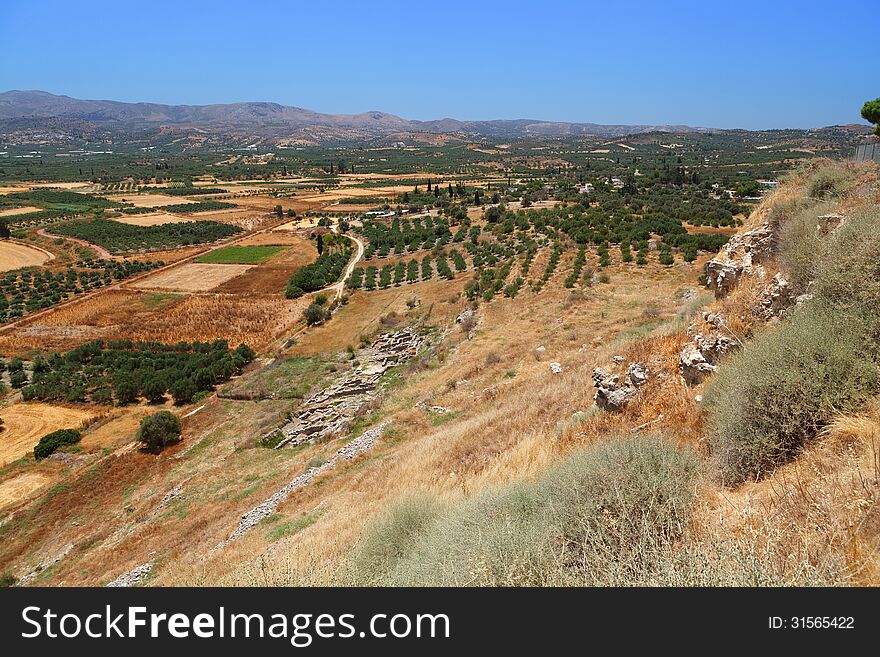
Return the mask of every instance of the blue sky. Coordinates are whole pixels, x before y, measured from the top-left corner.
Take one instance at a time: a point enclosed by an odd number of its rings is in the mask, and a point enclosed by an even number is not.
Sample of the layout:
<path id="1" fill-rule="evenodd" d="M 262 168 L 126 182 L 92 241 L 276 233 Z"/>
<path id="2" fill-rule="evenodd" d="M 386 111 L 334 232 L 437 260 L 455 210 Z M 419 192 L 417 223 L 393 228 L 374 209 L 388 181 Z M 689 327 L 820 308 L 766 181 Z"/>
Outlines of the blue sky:
<path id="1" fill-rule="evenodd" d="M 415 119 L 453 117 L 463 119 L 521 118 L 608 123 L 670 123 L 733 128 L 810 127 L 858 121 L 862 102 L 880 96 L 880 38 L 876 38 L 880 9 L 875 0 L 723 2 L 508 1 L 382 2 L 213 1 L 75 2 L 1 0 L 0 11 L 0 89 L 37 89 L 84 98 L 195 104 L 266 100 L 338 114 L 380 110 Z"/>

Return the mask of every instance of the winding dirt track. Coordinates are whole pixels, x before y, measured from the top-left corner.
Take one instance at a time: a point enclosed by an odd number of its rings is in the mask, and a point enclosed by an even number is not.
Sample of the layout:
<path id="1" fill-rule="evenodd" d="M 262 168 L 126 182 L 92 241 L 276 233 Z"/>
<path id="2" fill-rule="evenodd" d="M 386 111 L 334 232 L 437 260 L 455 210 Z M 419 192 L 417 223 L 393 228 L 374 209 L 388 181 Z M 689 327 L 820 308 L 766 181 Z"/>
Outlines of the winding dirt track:
<path id="1" fill-rule="evenodd" d="M 355 266 L 361 259 L 364 253 L 364 244 L 360 239 L 351 235 L 346 235 L 356 243 L 356 252 L 355 256 L 349 263 L 343 273 L 339 282 L 325 288 L 326 291 L 335 290 L 335 297 L 337 300 L 341 298 L 344 291 L 345 283 L 350 276 Z"/>
<path id="2" fill-rule="evenodd" d="M 44 229 L 39 229 L 35 232 L 41 236 L 51 239 L 63 239 L 75 243 L 92 250 L 97 254 L 99 258 L 106 259 L 116 259 L 109 251 L 97 244 L 93 243 L 77 238 L 53 234 L 48 232 Z"/>

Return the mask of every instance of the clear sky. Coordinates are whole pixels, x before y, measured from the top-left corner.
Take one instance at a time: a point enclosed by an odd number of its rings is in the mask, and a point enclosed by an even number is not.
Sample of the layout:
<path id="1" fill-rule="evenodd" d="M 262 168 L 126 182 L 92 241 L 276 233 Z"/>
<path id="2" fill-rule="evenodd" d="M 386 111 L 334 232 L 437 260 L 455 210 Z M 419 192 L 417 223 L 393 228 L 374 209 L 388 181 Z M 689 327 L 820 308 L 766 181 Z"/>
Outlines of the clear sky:
<path id="1" fill-rule="evenodd" d="M 337 114 L 381 110 L 413 119 L 457 118 L 462 119 L 524 118 L 605 123 L 683 124 L 731 128 L 811 127 L 858 122 L 861 103 L 880 96 L 880 6 L 876 0 L 657 1 L 649 2 L 536 0 L 532 2 L 481 0 L 409 1 L 177 1 L 0 0 L 0 89 L 38 89 L 80 98 L 194 104 L 265 100 Z"/>

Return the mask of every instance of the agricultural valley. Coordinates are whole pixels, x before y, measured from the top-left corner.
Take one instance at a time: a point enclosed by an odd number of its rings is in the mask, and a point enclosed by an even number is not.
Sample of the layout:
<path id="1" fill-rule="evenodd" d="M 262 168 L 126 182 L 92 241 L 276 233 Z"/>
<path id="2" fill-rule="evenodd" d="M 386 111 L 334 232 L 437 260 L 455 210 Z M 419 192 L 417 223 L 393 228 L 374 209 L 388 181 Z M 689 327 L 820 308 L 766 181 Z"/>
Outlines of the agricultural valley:
<path id="1" fill-rule="evenodd" d="M 391 116 L 319 118 L 287 128 L 297 108 L 273 109 L 275 121 L 213 118 L 155 109 L 142 117 L 63 108 L 86 101 L 11 92 L 8 101 L 35 103 L 21 119 L 0 112 L 0 576 L 14 586 L 347 585 L 877 585 L 880 581 L 880 356 L 877 309 L 880 305 L 880 167 L 851 159 L 854 148 L 870 140 L 866 126 L 760 131 L 499 122 L 412 122 Z"/>

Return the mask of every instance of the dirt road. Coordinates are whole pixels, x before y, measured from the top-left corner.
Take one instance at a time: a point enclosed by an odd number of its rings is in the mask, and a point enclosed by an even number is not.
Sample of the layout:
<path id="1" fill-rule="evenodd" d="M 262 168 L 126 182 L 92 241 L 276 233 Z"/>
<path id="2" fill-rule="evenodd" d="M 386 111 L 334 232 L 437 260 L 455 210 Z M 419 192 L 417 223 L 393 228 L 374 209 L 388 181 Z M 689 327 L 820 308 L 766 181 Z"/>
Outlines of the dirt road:
<path id="1" fill-rule="evenodd" d="M 52 239 L 63 239 L 78 244 L 95 252 L 100 259 L 117 259 L 109 251 L 97 244 L 92 243 L 82 239 L 53 234 L 41 228 L 36 231 L 38 235 Z"/>
<path id="2" fill-rule="evenodd" d="M 351 235 L 346 235 L 356 243 L 356 252 L 354 257 L 346 267 L 339 282 L 324 289 L 328 291 L 332 290 L 335 291 L 335 297 L 338 301 L 342 296 L 344 291 L 345 282 L 350 276 L 354 268 L 364 255 L 364 244 L 360 239 Z M 336 232 L 336 227 L 333 231 Z"/>

